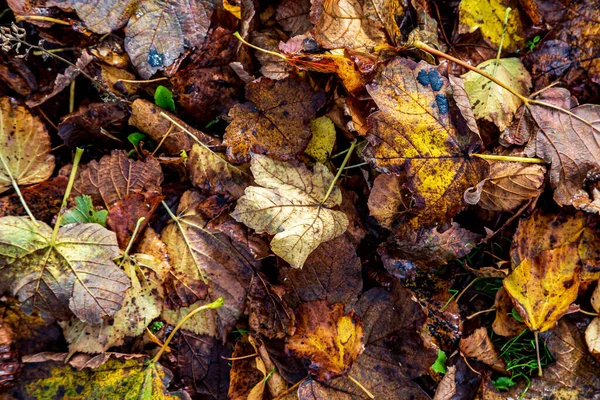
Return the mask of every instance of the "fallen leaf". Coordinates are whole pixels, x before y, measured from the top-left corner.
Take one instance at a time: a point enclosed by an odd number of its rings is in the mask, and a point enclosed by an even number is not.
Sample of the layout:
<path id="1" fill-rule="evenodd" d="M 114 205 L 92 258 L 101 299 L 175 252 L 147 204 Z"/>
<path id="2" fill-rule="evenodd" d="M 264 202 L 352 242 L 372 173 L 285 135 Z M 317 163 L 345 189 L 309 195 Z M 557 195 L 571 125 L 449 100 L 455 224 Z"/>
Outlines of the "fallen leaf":
<path id="1" fill-rule="evenodd" d="M 442 380 L 439 384 L 434 395 L 433 400 L 451 400 L 456 394 L 456 381 L 455 383 L 456 367 L 454 366 L 449 366 L 447 371 Z"/>
<path id="2" fill-rule="evenodd" d="M 83 196 L 79 196 L 75 198 L 75 206 L 66 210 L 61 221 L 61 225 L 65 225 L 73 223 L 96 223 L 106 227 L 106 220 L 108 211 L 104 210 L 96 210 L 94 207 L 90 196 L 85 195 Z"/>
<path id="3" fill-rule="evenodd" d="M 188 152 L 192 149 L 195 139 L 191 138 L 185 131 L 190 132 L 198 140 L 209 146 L 221 144 L 219 140 L 211 137 L 191 127 L 181 120 L 168 112 L 163 112 L 177 124 L 174 124 L 167 119 L 160 116 L 162 109 L 148 101 L 141 99 L 137 99 L 132 104 L 132 113 L 128 123 L 138 128 L 143 132 L 147 134 L 155 141 L 162 144 L 161 148 L 168 154 L 174 154 L 179 155 L 182 150 Z"/>
<path id="4" fill-rule="evenodd" d="M 311 121 L 310 126 L 312 137 L 305 150 L 305 153 L 314 159 L 318 162 L 325 163 L 332 154 L 336 138 L 336 133 L 334 124 L 328 117 L 322 116 Z"/>
<path id="5" fill-rule="evenodd" d="M 473 107 L 473 112 L 476 118 L 483 119 L 494 123 L 501 132 L 511 124 L 514 114 L 523 103 L 521 100 L 507 90 L 472 70 L 463 75 L 464 86 Z M 518 58 L 502 58 L 497 61 L 493 59 L 481 63 L 476 67 L 491 75 L 527 98 L 531 87 L 531 76 Z"/>
<path id="6" fill-rule="evenodd" d="M 461 339 L 460 344 L 460 351 L 468 357 L 474 358 L 488 365 L 498 372 L 505 374 L 506 372 L 506 364 L 500 357 L 500 353 L 497 351 L 489 337 L 485 327 L 482 327 L 475 330 L 473 334 Z"/>
<path id="7" fill-rule="evenodd" d="M 149 193 L 161 193 L 161 185 L 163 177 L 159 162 L 150 156 L 146 161 L 128 159 L 125 151 L 113 150 L 111 154 L 103 157 L 99 162 L 93 161 L 79 169 L 73 188 L 73 193 L 81 195 L 89 195 L 95 203 L 103 202 L 106 209 L 110 210 L 117 202 L 130 194 Z"/>
<path id="8" fill-rule="evenodd" d="M 60 175 L 37 184 L 27 187 L 21 189 L 22 195 L 29 208 L 36 219 L 49 224 L 59 211 L 67 184 L 68 178 Z M 0 216 L 19 215 L 27 215 L 17 194 L 13 194 L 0 198 Z"/>
<path id="9" fill-rule="evenodd" d="M 459 7 L 459 33 L 462 34 L 469 32 L 473 32 L 479 29 L 485 41 L 493 47 L 498 48 L 504 35 L 503 50 L 509 52 L 513 52 L 521 49 L 525 45 L 523 26 L 518 11 L 517 5 L 511 0 L 475 0 L 461 0 Z M 511 8 L 506 25 L 506 30 L 504 27 L 505 13 L 507 8 Z"/>
<path id="10" fill-rule="evenodd" d="M 264 381 L 267 372 L 265 369 L 264 363 L 258 354 L 256 348 L 252 346 L 248 334 L 241 339 L 237 341 L 235 347 L 232 357 L 233 358 L 230 376 L 230 385 L 228 394 L 228 398 L 232 400 L 262 400 L 264 392 Z M 257 355 L 255 357 L 243 358 L 253 354 Z M 243 359 L 235 359 L 240 357 Z"/>
<path id="11" fill-rule="evenodd" d="M 364 349 L 362 341 L 363 337 L 363 329 L 360 321 L 353 312 L 345 313 L 343 303 L 336 303 L 331 306 L 325 301 L 320 300 L 315 302 L 301 304 L 297 311 L 297 320 L 296 333 L 286 341 L 286 352 L 291 355 L 310 359 L 311 363 L 309 367 L 310 373 L 319 379 L 326 380 L 345 374 Z"/>
<path id="12" fill-rule="evenodd" d="M 295 68 L 291 64 L 277 56 L 271 54 L 260 52 L 254 53 L 261 66 L 260 73 L 267 78 L 275 80 L 281 80 L 287 78 Z M 279 46 L 281 39 L 279 35 L 275 32 L 269 29 L 260 31 L 254 33 L 252 37 L 251 44 L 269 51 L 280 52 Z"/>
<path id="13" fill-rule="evenodd" d="M 0 153 L 0 194 L 12 187 L 10 176 L 20 185 L 32 184 L 44 181 L 52 175 L 55 166 L 54 156 L 50 154 L 50 137 L 42 122 L 31 114 L 26 107 L 18 105 L 14 100 L 4 96 L 0 100 L 0 141 L 2 149 Z"/>
<path id="14" fill-rule="evenodd" d="M 594 318 L 590 323 L 586 329 L 585 334 L 585 340 L 587 345 L 590 352 L 594 358 L 599 359 L 600 357 L 600 318 Z M 597 313 L 600 312 L 600 286 L 596 286 L 593 292 L 591 297 L 590 302 L 592 306 Z"/>
<path id="15" fill-rule="evenodd" d="M 254 261 L 251 255 L 233 246 L 227 236 L 207 226 L 208 221 L 196 212 L 195 207 L 202 198 L 199 193 L 187 190 L 182 197 L 178 207 L 176 219 L 172 221 L 163 229 L 161 236 L 168 248 L 179 290 L 186 292 L 186 297 L 213 301 L 222 296 L 226 303 L 214 313 L 200 313 L 191 318 L 183 327 L 196 333 L 207 334 L 225 338 L 243 312 Z M 191 310 L 180 310 L 178 314 L 169 319 L 176 323 Z M 190 329 L 187 324 L 195 324 L 197 329 Z"/>
<path id="16" fill-rule="evenodd" d="M 263 337 L 271 339 L 282 339 L 295 333 L 295 316 L 292 310 L 287 304 L 280 294 L 281 289 L 272 287 L 264 276 L 255 274 L 250 285 L 247 304 L 249 316 L 249 325 L 253 332 L 259 334 Z"/>
<path id="17" fill-rule="evenodd" d="M 145 219 L 139 225 L 139 233 L 145 229 L 163 198 L 163 196 L 155 192 L 146 192 L 144 193 L 133 193 L 125 195 L 122 199 L 119 200 L 109 209 L 106 221 L 108 228 L 117 234 L 117 241 L 121 249 L 125 249 L 134 238 L 132 236 L 141 217 Z"/>
<path id="18" fill-rule="evenodd" d="M 306 32 L 312 27 L 309 17 L 311 4 L 310 0 L 285 0 L 277 7 L 276 18 L 277 22 L 292 36 L 300 35 Z"/>
<path id="19" fill-rule="evenodd" d="M 445 222 L 461 209 L 464 190 L 485 176 L 488 164 L 477 159 L 471 159 L 468 155 L 481 145 L 481 139 L 470 132 L 461 132 L 455 128 L 451 119 L 458 116 L 450 112 L 450 106 L 447 80 L 432 66 L 424 62 L 417 64 L 408 59 L 394 58 L 378 75 L 373 84 L 367 85 L 367 89 L 380 110 L 369 116 L 370 133 L 366 136 L 369 143 L 363 154 L 379 171 L 387 173 L 406 173 L 408 181 L 406 186 L 412 193 L 420 223 L 427 226 Z"/>
<path id="20" fill-rule="evenodd" d="M 539 165 L 524 164 L 512 162 L 492 162 L 490 166 L 490 176 L 480 182 L 474 187 L 467 189 L 464 194 L 464 198 L 467 203 L 472 205 L 479 204 L 482 208 L 492 211 L 514 211 L 526 201 L 540 195 L 542 191 L 545 178 L 546 167 Z"/>
<path id="21" fill-rule="evenodd" d="M 305 149 L 310 139 L 311 134 L 308 124 L 310 120 L 325 103 L 325 96 L 323 92 L 314 92 L 308 83 L 289 78 L 281 81 L 276 81 L 266 78 L 261 78 L 246 85 L 246 97 L 250 102 L 234 106 L 228 114 L 233 120 L 226 130 L 224 137 L 224 144 L 228 146 L 227 154 L 230 159 L 238 163 L 250 161 L 250 152 L 265 154 L 286 160 L 295 158 Z"/>
<path id="22" fill-rule="evenodd" d="M 368 204 L 370 215 L 376 218 L 380 225 L 388 229 L 392 229 L 395 221 L 397 220 L 411 208 L 411 200 L 412 196 L 409 190 L 403 187 L 407 180 L 401 176 L 393 174 L 380 174 L 375 178 L 371 191 L 369 195 Z"/>
<path id="23" fill-rule="evenodd" d="M 501 288 L 496 294 L 494 306 L 496 310 L 496 315 L 492 327 L 493 331 L 498 335 L 508 337 L 513 337 L 523 332 L 526 327 L 523 323 L 518 321 L 512 316 L 513 304 L 509 295 L 505 289 Z"/>
<path id="24" fill-rule="evenodd" d="M 341 212 L 330 209 L 342 202 L 341 190 L 335 186 L 327 199 L 323 201 L 328 190 L 333 181 L 333 176 L 323 164 L 316 164 L 312 173 L 303 165 L 295 166 L 290 163 L 274 160 L 260 154 L 252 154 L 251 169 L 257 186 L 247 187 L 245 193 L 239 200 L 231 217 L 260 233 L 265 232 L 274 236 L 271 242 L 271 250 L 286 261 L 293 267 L 300 268 L 309 256 L 320 244 L 343 234 L 348 227 L 348 218 Z"/>
<path id="25" fill-rule="evenodd" d="M 45 319 L 61 319 L 68 318 L 71 312 L 78 318 L 89 323 L 96 324 L 100 323 L 103 317 L 109 317 L 115 314 L 122 306 L 125 290 L 130 286 L 129 277 L 111 261 L 119 255 L 115 234 L 97 224 L 73 224 L 59 228 L 57 237 L 53 238 L 53 230 L 41 221 L 32 222 L 28 217 L 0 217 L 0 237 L 4 238 L 0 245 L 2 272 L 5 287 L 10 286 L 13 294 L 19 298 L 25 311 L 30 313 L 37 308 Z"/>
<path id="26" fill-rule="evenodd" d="M 244 189 L 251 184 L 252 178 L 248 170 L 247 166 L 235 166 L 229 163 L 225 158 L 203 146 L 194 144 L 190 153 L 189 158 L 186 164 L 192 184 L 197 187 L 207 192 L 214 194 L 228 194 L 231 198 L 236 199 L 240 198 L 244 193 Z"/>
<path id="27" fill-rule="evenodd" d="M 90 144 L 99 145 L 108 145 L 120 140 L 121 133 L 126 125 L 129 114 L 120 103 L 108 103 L 100 102 L 81 106 L 80 108 L 62 118 L 61 122 L 58 127 L 58 132 L 64 143 L 71 148 Z"/>
<path id="28" fill-rule="evenodd" d="M 570 244 L 556 249 L 543 251 L 534 258 L 524 259 L 503 282 L 504 287 L 512 298 L 515 307 L 524 320 L 526 324 L 531 330 L 543 332 L 555 326 L 558 319 L 568 311 L 571 304 L 576 300 L 580 283 L 579 272 L 579 266 L 577 258 L 577 244 Z"/>
<path id="29" fill-rule="evenodd" d="M 337 1 L 333 0 L 321 0 L 312 2 L 310 19 L 314 26 L 312 33 L 316 41 L 323 47 L 327 49 L 347 48 L 354 49 L 370 49 L 388 44 L 388 37 L 392 45 L 399 44 L 401 39 L 399 27 L 395 24 L 396 19 L 401 20 L 405 10 L 403 2 L 396 0 L 378 0 L 374 1 L 352 0 Z"/>

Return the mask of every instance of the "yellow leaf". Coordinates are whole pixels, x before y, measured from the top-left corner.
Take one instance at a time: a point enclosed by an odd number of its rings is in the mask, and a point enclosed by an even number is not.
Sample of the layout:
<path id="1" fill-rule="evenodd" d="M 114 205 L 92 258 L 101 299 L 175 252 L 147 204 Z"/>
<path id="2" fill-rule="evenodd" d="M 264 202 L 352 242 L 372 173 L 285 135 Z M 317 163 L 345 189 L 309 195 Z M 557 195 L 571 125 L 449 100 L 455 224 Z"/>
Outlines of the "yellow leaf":
<path id="1" fill-rule="evenodd" d="M 317 161 L 323 163 L 327 161 L 333 150 L 336 137 L 335 127 L 332 121 L 327 116 L 322 116 L 311 121 L 310 126 L 312 134 L 312 137 L 305 151 L 305 153 Z"/>
<path id="2" fill-rule="evenodd" d="M 262 155 L 252 154 L 251 168 L 256 184 L 261 185 L 248 187 L 231 215 L 236 220 L 261 233 L 265 232 L 274 236 L 271 242 L 272 251 L 295 268 L 302 267 L 308 256 L 321 244 L 343 234 L 348 226 L 348 219 L 344 213 L 329 209 L 342 203 L 342 194 L 338 187 L 334 187 L 326 201 L 321 204 L 334 178 L 330 171 L 322 164 L 316 164 L 312 173 L 303 165 L 295 166 L 290 163 L 274 160 Z"/>
<path id="3" fill-rule="evenodd" d="M 516 308 L 526 324 L 531 330 L 543 332 L 555 326 L 559 318 L 567 312 L 571 303 L 576 300 L 580 283 L 577 250 L 577 245 L 572 243 L 552 250 L 543 251 L 537 257 L 524 259 L 517 267 L 503 282 L 505 288 L 512 298 Z"/>
<path id="4" fill-rule="evenodd" d="M 506 9 L 510 6 L 512 10 L 509 15 L 503 45 L 503 49 L 508 52 L 513 52 L 522 48 L 525 42 L 523 35 L 523 27 L 521 22 L 516 4 L 510 0 L 462 0 L 459 6 L 459 18 L 460 20 L 459 33 L 473 32 L 480 28 L 483 37 L 489 44 L 496 48 L 499 48 L 504 28 L 504 22 Z"/>

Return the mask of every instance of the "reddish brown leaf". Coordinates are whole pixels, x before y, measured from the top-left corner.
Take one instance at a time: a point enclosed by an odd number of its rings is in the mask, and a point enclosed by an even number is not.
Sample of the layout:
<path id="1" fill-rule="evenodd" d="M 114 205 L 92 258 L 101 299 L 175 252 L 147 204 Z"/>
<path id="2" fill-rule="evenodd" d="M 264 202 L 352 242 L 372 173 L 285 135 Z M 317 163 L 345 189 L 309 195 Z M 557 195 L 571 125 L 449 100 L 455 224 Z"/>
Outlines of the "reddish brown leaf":
<path id="1" fill-rule="evenodd" d="M 21 191 L 25 200 L 36 219 L 49 223 L 59 211 L 62 200 L 68 182 L 68 178 L 64 176 L 58 176 L 37 184 L 21 189 Z M 0 216 L 19 215 L 24 215 L 26 214 L 20 201 L 17 194 L 11 194 L 0 199 Z"/>
<path id="2" fill-rule="evenodd" d="M 461 339 L 460 346 L 460 351 L 468 357 L 474 358 L 488 365 L 498 372 L 502 373 L 506 373 L 506 364 L 500 357 L 500 353 L 495 348 L 487 333 L 487 329 L 485 327 L 477 328 L 474 333 L 467 337 Z"/>
<path id="3" fill-rule="evenodd" d="M 142 232 L 149 222 L 156 209 L 164 197 L 155 192 L 146 192 L 144 193 L 134 193 L 126 195 L 115 203 L 109 211 L 107 218 L 107 227 L 116 233 L 120 249 L 125 249 L 132 239 L 132 235 L 135 230 L 138 220 L 143 217 L 144 221 L 140 225 L 139 232 Z"/>
<path id="4" fill-rule="evenodd" d="M 58 127 L 58 132 L 64 143 L 68 146 L 72 148 L 93 143 L 96 144 L 115 144 L 115 139 L 120 140 L 119 136 L 126 125 L 129 114 L 120 103 L 90 103 L 92 104 L 82 106 L 77 110 L 63 117 Z"/>

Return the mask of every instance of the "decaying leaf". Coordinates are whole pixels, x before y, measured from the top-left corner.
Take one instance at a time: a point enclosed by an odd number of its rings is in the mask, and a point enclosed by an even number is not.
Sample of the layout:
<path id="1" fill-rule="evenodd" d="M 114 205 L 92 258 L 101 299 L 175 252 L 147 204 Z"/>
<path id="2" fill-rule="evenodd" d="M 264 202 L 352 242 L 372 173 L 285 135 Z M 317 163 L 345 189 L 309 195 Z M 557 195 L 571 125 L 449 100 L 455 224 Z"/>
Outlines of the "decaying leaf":
<path id="1" fill-rule="evenodd" d="M 485 327 L 477 328 L 474 333 L 467 337 L 461 339 L 460 346 L 460 351 L 468 357 L 474 358 L 490 366 L 499 373 L 506 373 L 506 363 L 500 358 L 500 354 L 495 348 L 487 333 L 487 329 Z"/>
<path id="2" fill-rule="evenodd" d="M 59 176 L 52 178 L 40 183 L 21 189 L 23 197 L 34 217 L 38 220 L 50 223 L 59 211 L 60 207 L 68 181 L 67 177 L 59 175 Z M 0 216 L 4 216 L 27 215 L 17 194 L 13 194 L 0 198 Z"/>
<path id="3" fill-rule="evenodd" d="M 227 194 L 236 199 L 242 196 L 246 187 L 250 185 L 252 178 L 246 166 L 235 166 L 229 163 L 225 158 L 198 144 L 194 144 L 188 160 L 186 164 L 189 174 L 191 182 L 197 187 L 211 193 Z"/>
<path id="4" fill-rule="evenodd" d="M 587 328 L 585 332 L 585 340 L 587 345 L 590 352 L 596 359 L 600 359 L 600 318 L 596 317 L 590 323 Z M 600 286 L 596 286 L 590 300 L 592 306 L 597 313 L 600 312 Z"/>
<path id="5" fill-rule="evenodd" d="M 479 29 L 487 43 L 496 48 L 500 47 L 499 46 L 504 35 L 503 48 L 506 51 L 513 52 L 522 48 L 525 43 L 522 23 L 518 12 L 518 8 L 514 1 L 510 0 L 461 0 L 459 7 L 459 16 L 460 20 L 459 33 L 473 32 Z M 505 30 L 504 23 L 506 9 L 510 7 L 512 10 L 509 14 Z"/>
<path id="6" fill-rule="evenodd" d="M 370 214 L 385 228 L 392 229 L 394 222 L 410 209 L 412 196 L 409 190 L 403 187 L 406 182 L 404 177 L 393 174 L 381 174 L 376 177 L 368 199 L 368 203 Z"/>
<path id="7" fill-rule="evenodd" d="M 306 148 L 305 153 L 310 156 L 318 162 L 325 163 L 331 155 L 335 144 L 336 134 L 335 127 L 332 121 L 327 116 L 322 116 L 311 121 L 310 126 L 312 137 Z"/>
<path id="8" fill-rule="evenodd" d="M 503 287 L 496 294 L 495 302 L 494 306 L 496 310 L 496 316 L 492 326 L 493 331 L 498 335 L 508 337 L 513 337 L 521 333 L 526 327 L 523 323 L 518 321 L 512 316 L 513 304 L 509 295 Z"/>
<path id="9" fill-rule="evenodd" d="M 25 311 L 30 313 L 37 309 L 45 319 L 69 319 L 71 311 L 78 318 L 89 323 L 96 324 L 100 323 L 103 317 L 113 316 L 122 306 L 125 291 L 130 285 L 129 279 L 125 273 L 114 264 L 113 259 L 119 255 L 115 234 L 97 224 L 73 224 L 59 228 L 57 238 L 53 237 L 53 230 L 41 221 L 32 222 L 28 217 L 0 217 L 0 246 L 3 286 L 12 290 L 13 294 L 19 298 Z"/>
<path id="10" fill-rule="evenodd" d="M 236 162 L 250 162 L 250 152 L 265 154 L 286 160 L 294 158 L 305 149 L 311 137 L 311 133 L 308 124 L 310 120 L 324 104 L 325 96 L 323 92 L 314 92 L 308 83 L 289 78 L 281 81 L 276 81 L 266 78 L 261 78 L 246 85 L 246 97 L 250 102 L 234 106 L 228 114 L 233 120 L 226 130 L 223 143 L 228 146 L 227 154 L 230 159 Z"/>
<path id="11" fill-rule="evenodd" d="M 406 173 L 408 180 L 407 187 L 412 192 L 420 223 L 429 226 L 446 221 L 461 209 L 463 191 L 486 175 L 487 165 L 483 160 L 471 159 L 468 155 L 481 145 L 481 139 L 470 132 L 462 132 L 454 127 L 452 119 L 458 116 L 450 112 L 450 95 L 446 78 L 442 77 L 434 67 L 424 62 L 416 63 L 408 59 L 394 58 L 379 74 L 374 83 L 367 86 L 367 90 L 377 104 L 379 111 L 369 116 L 370 131 L 366 139 L 370 142 L 364 153 L 367 159 L 379 170 L 386 173 Z"/>
<path id="12" fill-rule="evenodd" d="M 475 117 L 494 122 L 501 132 L 511 124 L 514 114 L 523 102 L 518 98 L 505 89 L 474 71 L 470 71 L 463 76 L 465 89 L 469 97 Z M 508 86 L 527 97 L 531 88 L 531 78 L 528 72 L 518 58 L 504 58 L 497 61 L 493 59 L 481 63 L 476 67 L 495 77 Z"/>
<path id="13" fill-rule="evenodd" d="M 464 194 L 465 201 L 470 204 L 478 204 L 483 208 L 492 211 L 513 211 L 523 204 L 524 202 L 541 194 L 545 178 L 546 167 L 539 165 L 524 164 L 512 162 L 492 162 L 490 168 L 490 176 L 479 183 L 474 187 L 467 189 Z"/>
<path id="14" fill-rule="evenodd" d="M 277 9 L 276 18 L 280 25 L 293 36 L 303 34 L 311 28 L 311 24 L 309 18 L 311 4 L 310 0 L 284 0 Z"/>
<path id="15" fill-rule="evenodd" d="M 301 304 L 297 312 L 297 326 L 296 333 L 286 342 L 286 350 L 289 354 L 310 359 L 311 363 L 309 370 L 313 375 L 324 381 L 346 373 L 364 349 L 363 341 L 363 329 L 360 321 L 352 312 L 347 315 L 344 311 L 344 305 L 339 303 L 329 306 L 326 301 L 318 301 L 314 302 Z"/>
<path id="16" fill-rule="evenodd" d="M 50 154 L 50 138 L 44 124 L 36 117 L 31 114 L 27 108 L 19 105 L 13 100 L 7 97 L 1 97 L 0 102 L 0 194 L 11 187 L 11 175 L 18 185 L 34 184 L 46 180 L 51 176 L 54 169 L 54 156 Z"/>
<path id="17" fill-rule="evenodd" d="M 264 276 L 256 274 L 253 278 L 249 290 L 247 306 L 249 315 L 249 325 L 252 330 L 266 338 L 273 339 L 275 338 L 280 339 L 293 335 L 295 331 L 295 315 L 282 296 L 283 290 L 279 287 L 272 287 Z"/>
<path id="18" fill-rule="evenodd" d="M 312 173 L 303 165 L 295 166 L 289 163 L 275 160 L 263 155 L 252 154 L 251 169 L 256 185 L 246 188 L 245 194 L 238 201 L 232 217 L 258 232 L 266 232 L 274 236 L 271 242 L 271 250 L 286 261 L 293 267 L 300 268 L 309 256 L 320 244 L 343 234 L 348 227 L 348 220 L 345 214 L 331 209 L 342 202 L 341 190 L 335 186 L 326 200 L 325 196 L 333 180 L 333 176 L 323 164 L 316 164 Z"/>
<path id="19" fill-rule="evenodd" d="M 163 196 L 155 192 L 137 193 L 128 194 L 114 204 L 109 211 L 106 219 L 107 227 L 117 235 L 117 240 L 121 249 L 125 249 L 131 241 L 138 239 L 131 237 L 139 225 L 139 231 L 143 231 L 148 224 L 153 215 L 163 198 Z"/>
<path id="20" fill-rule="evenodd" d="M 242 313 L 251 277 L 251 267 L 255 261 L 251 255 L 239 248 L 234 247 L 227 236 L 207 226 L 208 222 L 194 209 L 203 198 L 198 192 L 188 191 L 183 195 L 179 204 L 176 218 L 163 229 L 161 236 L 169 250 L 177 285 L 177 290 L 183 293 L 183 297 L 192 299 L 187 305 L 195 301 L 208 299 L 213 301 L 220 297 L 224 297 L 225 305 L 219 308 L 216 313 L 198 313 L 188 323 L 197 325 L 195 332 L 217 336 L 225 338 L 228 333 Z M 169 319 L 175 323 L 190 311 L 181 308 L 178 316 Z"/>
<path id="21" fill-rule="evenodd" d="M 106 145 L 120 140 L 119 136 L 125 126 L 129 114 L 121 103 L 106 103 L 100 102 L 82 106 L 77 110 L 62 118 L 61 122 L 58 127 L 59 134 L 66 145 L 72 148 L 92 143 L 96 145 L 102 144 Z"/>

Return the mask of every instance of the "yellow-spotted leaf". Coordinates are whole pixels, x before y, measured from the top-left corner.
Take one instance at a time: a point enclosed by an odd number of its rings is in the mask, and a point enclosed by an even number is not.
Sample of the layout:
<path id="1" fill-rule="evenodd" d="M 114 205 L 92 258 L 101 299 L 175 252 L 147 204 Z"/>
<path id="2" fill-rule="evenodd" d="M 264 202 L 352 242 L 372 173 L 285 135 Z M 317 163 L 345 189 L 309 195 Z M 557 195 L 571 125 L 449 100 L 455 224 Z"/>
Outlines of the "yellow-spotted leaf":
<path id="1" fill-rule="evenodd" d="M 0 194 L 11 187 L 11 176 L 17 184 L 29 184 L 41 182 L 49 178 L 54 170 L 54 156 L 50 154 L 51 145 L 48 133 L 40 119 L 32 115 L 27 108 L 18 105 L 8 97 L 2 97 L 0 101 Z"/>
<path id="2" fill-rule="evenodd" d="M 510 0 L 462 0 L 459 6 L 459 33 L 463 34 L 475 31 L 479 29 L 485 41 L 495 48 L 499 48 L 504 28 L 505 12 L 509 6 L 512 10 L 508 17 L 503 45 L 503 49 L 508 52 L 513 52 L 522 48 L 525 43 L 522 23 L 518 11 L 516 1 Z"/>
<path id="3" fill-rule="evenodd" d="M 505 89 L 472 70 L 463 75 L 465 89 L 469 97 L 475 117 L 492 122 L 502 131 L 510 125 L 517 110 L 524 102 Z M 495 59 L 488 60 L 478 65 L 480 69 L 495 77 L 505 84 L 523 95 L 528 97 L 531 86 L 531 76 L 518 58 L 499 59 L 498 64 Z"/>
<path id="4" fill-rule="evenodd" d="M 488 165 L 481 160 L 471 158 L 470 154 L 481 145 L 481 138 L 467 129 L 459 130 L 455 124 L 460 121 L 464 122 L 463 115 L 455 109 L 448 82 L 434 67 L 424 62 L 416 63 L 408 59 L 396 58 L 383 68 L 373 83 L 366 88 L 377 104 L 379 111 L 369 116 L 370 131 L 366 137 L 369 143 L 363 154 L 381 172 L 407 175 L 406 187 L 412 192 L 415 206 L 413 211 L 419 214 L 419 223 L 432 226 L 437 223 L 446 221 L 462 208 L 463 192 L 486 176 Z"/>
<path id="5" fill-rule="evenodd" d="M 503 282 L 505 288 L 511 297 L 516 308 L 526 324 L 531 330 L 542 332 L 554 327 L 560 317 L 568 311 L 570 305 L 576 300 L 580 283 L 578 255 L 578 246 L 574 243 L 551 250 L 547 250 L 542 252 L 534 258 L 527 258 L 522 261 Z"/>
<path id="6" fill-rule="evenodd" d="M 123 303 L 125 292 L 130 285 L 129 278 L 112 260 L 120 254 L 115 234 L 98 224 L 83 223 L 64 226 L 58 229 L 56 238 L 48 225 L 40 221 L 33 222 L 28 217 L 0 217 L 0 270 L 2 286 L 9 286 L 13 293 L 21 301 L 23 309 L 28 313 L 38 310 L 45 319 L 69 319 L 71 312 L 80 320 L 98 325 L 104 317 L 111 317 L 120 309 Z"/>
<path id="7" fill-rule="evenodd" d="M 252 154 L 251 169 L 257 186 L 248 186 L 231 216 L 259 233 L 267 233 L 274 236 L 271 242 L 272 251 L 295 268 L 301 268 L 309 255 L 321 244 L 343 234 L 348 226 L 348 217 L 342 212 L 330 209 L 342 203 L 342 194 L 338 187 L 334 187 L 326 201 L 323 201 L 334 178 L 330 171 L 322 164 L 316 164 L 312 173 L 303 165 L 296 166 L 290 163 L 274 160 L 262 155 Z"/>
<path id="8" fill-rule="evenodd" d="M 312 137 L 306 148 L 305 153 L 317 161 L 323 163 L 327 161 L 333 150 L 335 144 L 336 134 L 335 127 L 332 121 L 326 116 L 322 116 L 311 121 L 310 125 Z"/>

